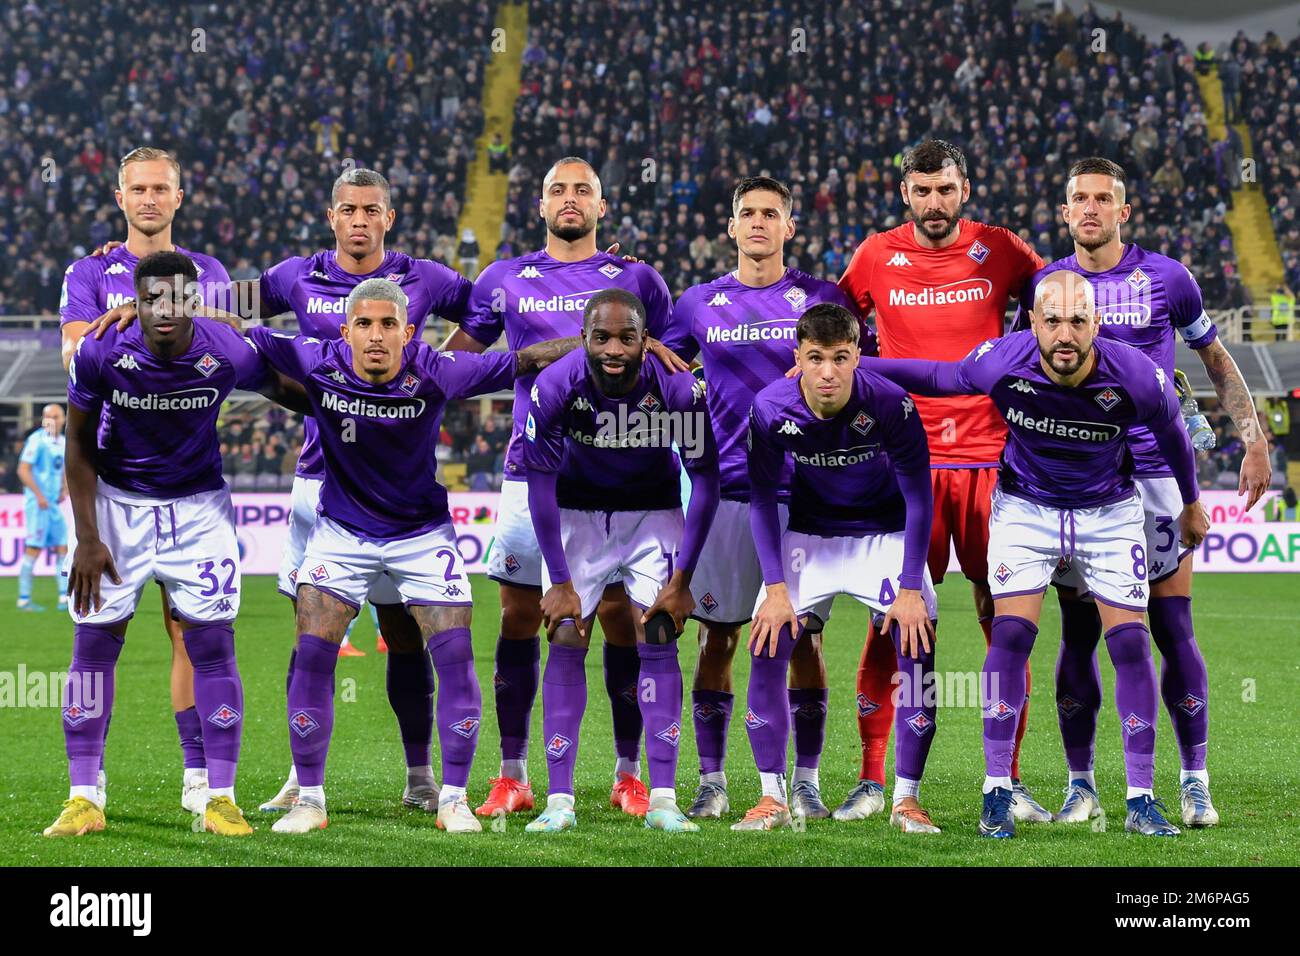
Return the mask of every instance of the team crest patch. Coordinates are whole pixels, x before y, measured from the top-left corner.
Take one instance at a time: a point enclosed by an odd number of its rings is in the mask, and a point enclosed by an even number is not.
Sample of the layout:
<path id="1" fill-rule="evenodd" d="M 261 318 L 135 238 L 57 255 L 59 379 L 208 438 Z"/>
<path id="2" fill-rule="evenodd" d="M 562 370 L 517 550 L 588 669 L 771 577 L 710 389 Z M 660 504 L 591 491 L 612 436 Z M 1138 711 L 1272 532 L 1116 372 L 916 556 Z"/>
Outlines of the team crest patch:
<path id="1" fill-rule="evenodd" d="M 70 727 L 76 727 L 90 719 L 90 714 L 86 709 L 77 704 L 71 704 L 63 708 L 63 719 L 66 725 Z"/>
<path id="2" fill-rule="evenodd" d="M 874 426 L 875 420 L 864 412 L 859 412 L 857 416 L 851 421 L 851 427 L 865 437 Z"/>
<path id="3" fill-rule="evenodd" d="M 1125 281 L 1132 286 L 1133 289 L 1140 290 L 1150 282 L 1149 277 L 1139 268 L 1135 268 L 1134 271 L 1127 276 Z"/>
<path id="4" fill-rule="evenodd" d="M 1067 695 L 1058 699 L 1057 704 L 1058 711 L 1063 718 L 1069 719 L 1083 709 L 1083 705 L 1078 701 Z"/>
<path id="5" fill-rule="evenodd" d="M 866 717 L 878 710 L 880 705 L 873 701 L 864 694 L 859 692 L 856 699 L 858 713 L 860 717 Z"/>
<path id="6" fill-rule="evenodd" d="M 318 722 L 308 714 L 303 711 L 298 711 L 290 717 L 289 723 L 294 732 L 301 738 L 305 738 L 319 727 Z"/>
<path id="7" fill-rule="evenodd" d="M 805 291 L 797 287 L 793 287 L 784 294 L 784 297 L 796 311 L 801 311 L 805 305 L 807 296 Z"/>
<path id="8" fill-rule="evenodd" d="M 1123 729 L 1128 736 L 1132 737 L 1148 729 L 1151 725 L 1146 721 L 1139 717 L 1134 713 L 1130 713 L 1122 722 Z"/>
<path id="9" fill-rule="evenodd" d="M 661 407 L 661 403 L 652 393 L 648 393 L 637 403 L 637 407 L 648 414 L 656 412 Z"/>
<path id="10" fill-rule="evenodd" d="M 1205 701 L 1201 698 L 1188 692 L 1178 703 L 1177 707 L 1190 717 L 1196 716 L 1205 706 Z"/>
<path id="11" fill-rule="evenodd" d="M 694 717 L 701 722 L 708 723 L 714 720 L 721 712 L 715 705 L 707 702 L 702 702 L 694 706 L 693 711 Z"/>
<path id="12" fill-rule="evenodd" d="M 625 701 L 634 706 L 638 706 L 637 695 L 637 684 L 633 682 L 624 687 L 619 694 Z"/>
<path id="13" fill-rule="evenodd" d="M 503 562 L 505 569 L 509 575 L 513 575 L 517 573 L 521 566 L 516 557 L 512 554 L 507 554 Z"/>
<path id="14" fill-rule="evenodd" d="M 494 672 L 493 679 L 493 684 L 494 690 L 498 693 L 510 687 L 512 685 L 499 674 Z"/>
<path id="15" fill-rule="evenodd" d="M 296 586 L 297 579 L 298 575 L 298 569 L 294 568 L 296 569 L 291 570 L 288 576 L 291 586 Z"/>
<path id="16" fill-rule="evenodd" d="M 707 611 L 711 613 L 718 607 L 718 603 L 711 593 L 712 592 L 707 592 L 702 597 L 700 601 L 701 606 Z"/>
<path id="17" fill-rule="evenodd" d="M 755 714 L 752 710 L 747 710 L 744 720 L 746 727 L 752 731 L 767 725 L 768 721 Z"/>
<path id="18" fill-rule="evenodd" d="M 559 734 L 554 734 L 548 741 L 546 747 L 547 756 L 557 759 L 561 758 L 568 751 L 572 745 L 572 741 L 568 738 Z"/>
<path id="19" fill-rule="evenodd" d="M 598 271 L 610 279 L 613 279 L 622 273 L 624 269 L 611 263 L 601 266 Z"/>
<path id="20" fill-rule="evenodd" d="M 1100 406 L 1105 410 L 1110 411 L 1120 400 L 1119 394 L 1112 389 L 1108 387 L 1096 395 L 1095 399 Z"/>
<path id="21" fill-rule="evenodd" d="M 681 733 L 679 722 L 673 722 L 670 726 L 659 732 L 654 735 L 657 739 L 662 740 L 674 747 L 678 746 Z"/>
<path id="22" fill-rule="evenodd" d="M 467 739 L 472 738 L 479 726 L 480 722 L 479 718 L 467 716 L 450 724 L 449 729 L 461 736 Z"/>
<path id="23" fill-rule="evenodd" d="M 995 571 L 994 575 L 997 581 L 1001 584 L 1005 584 L 1012 574 L 1011 570 L 1004 563 L 1000 563 Z"/>
<path id="24" fill-rule="evenodd" d="M 990 249 L 978 240 L 973 242 L 967 253 L 968 256 L 977 263 L 983 264 L 989 253 Z"/>
<path id="25" fill-rule="evenodd" d="M 399 387 L 404 392 L 409 395 L 413 395 L 420 384 L 420 379 L 412 374 L 408 372 L 404 377 Z"/>
<path id="26" fill-rule="evenodd" d="M 929 718 L 923 713 L 918 712 L 906 721 L 908 725 L 918 736 L 922 736 L 931 731 L 934 725 L 934 721 Z"/>
<path id="27" fill-rule="evenodd" d="M 1056 575 L 1061 576 L 1067 574 L 1069 571 L 1071 566 L 1070 561 L 1063 557 L 1059 557 L 1056 569 Z"/>
<path id="28" fill-rule="evenodd" d="M 206 377 L 209 376 L 220 367 L 220 362 L 209 353 L 205 353 L 199 361 L 195 363 L 195 368 Z"/>
<path id="29" fill-rule="evenodd" d="M 328 579 L 329 575 L 328 571 L 323 564 L 310 570 L 309 575 L 313 582 L 318 583 Z"/>
<path id="30" fill-rule="evenodd" d="M 399 273 L 389 273 L 385 278 L 389 281 L 396 282 L 400 282 L 402 275 Z"/>
<path id="31" fill-rule="evenodd" d="M 827 711 L 826 705 L 822 702 L 818 701 L 807 701 L 799 705 L 794 711 L 794 715 L 797 719 L 810 720 L 814 720 L 819 719 L 825 715 Z"/>
<path id="32" fill-rule="evenodd" d="M 1016 710 L 1002 699 L 986 708 L 985 715 L 1001 722 L 1015 716 Z"/>
<path id="33" fill-rule="evenodd" d="M 240 720 L 241 714 L 233 708 L 223 704 L 216 709 L 208 718 L 208 721 L 223 729 L 228 728 Z"/>

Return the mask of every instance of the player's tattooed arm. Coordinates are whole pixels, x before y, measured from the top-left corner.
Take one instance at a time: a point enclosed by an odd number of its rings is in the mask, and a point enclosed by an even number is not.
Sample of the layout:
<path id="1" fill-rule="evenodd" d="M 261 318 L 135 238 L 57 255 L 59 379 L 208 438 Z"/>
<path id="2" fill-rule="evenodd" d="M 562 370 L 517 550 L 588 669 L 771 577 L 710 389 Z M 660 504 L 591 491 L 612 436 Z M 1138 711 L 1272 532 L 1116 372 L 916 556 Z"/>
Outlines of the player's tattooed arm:
<path id="1" fill-rule="evenodd" d="M 1240 471 L 1238 495 L 1248 494 L 1247 510 L 1254 507 L 1271 483 L 1271 464 L 1268 452 L 1268 444 L 1260 430 L 1254 400 L 1236 363 L 1222 342 L 1216 339 L 1204 348 L 1197 350 L 1222 406 L 1228 412 L 1241 436 L 1247 450 Z"/>
<path id="2" fill-rule="evenodd" d="M 98 413 L 90 414 L 69 402 L 66 438 L 65 474 L 70 496 L 77 542 L 69 572 L 69 593 L 73 609 L 81 616 L 101 609 L 100 584 L 102 576 L 107 574 L 115 584 L 121 584 L 109 549 L 100 539 L 95 506 Z"/>
<path id="3" fill-rule="evenodd" d="M 515 351 L 516 360 L 515 372 L 518 377 L 538 372 L 581 345 L 581 337 L 570 337 L 553 339 L 535 344 Z"/>
<path id="4" fill-rule="evenodd" d="M 348 625 L 357 613 L 350 605 L 310 585 L 304 584 L 297 590 L 297 621 L 296 626 L 298 635 L 311 634 L 336 644 L 341 644 Z"/>

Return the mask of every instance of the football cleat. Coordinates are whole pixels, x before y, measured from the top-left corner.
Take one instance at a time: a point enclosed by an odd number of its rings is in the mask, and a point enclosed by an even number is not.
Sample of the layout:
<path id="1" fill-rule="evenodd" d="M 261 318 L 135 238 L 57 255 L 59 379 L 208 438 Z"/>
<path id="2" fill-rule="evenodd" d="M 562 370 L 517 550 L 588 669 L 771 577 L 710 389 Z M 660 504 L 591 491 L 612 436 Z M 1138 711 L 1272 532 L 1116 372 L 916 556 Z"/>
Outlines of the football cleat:
<path id="1" fill-rule="evenodd" d="M 20 602 L 16 605 L 18 610 L 28 612 L 44 612 L 46 607 L 30 601 L 25 602 Z"/>
<path id="2" fill-rule="evenodd" d="M 1031 792 L 1025 785 L 1018 780 L 1013 780 L 1012 795 L 1013 795 L 1012 812 L 1014 819 L 1021 822 L 1036 822 L 1043 823 L 1052 821 L 1052 814 L 1036 801 Z"/>
<path id="3" fill-rule="evenodd" d="M 1077 823 L 1086 822 L 1103 814 L 1098 796 L 1093 788 L 1084 779 L 1073 779 L 1065 790 L 1066 797 L 1061 809 L 1052 819 L 1059 823 Z"/>
<path id="4" fill-rule="evenodd" d="M 438 807 L 438 795 L 439 789 L 435 783 L 419 785 L 412 787 L 409 781 L 404 788 L 401 801 L 405 807 L 422 810 L 431 813 L 437 813 Z"/>
<path id="5" fill-rule="evenodd" d="M 1199 828 L 1216 826 L 1219 822 L 1219 814 L 1212 804 L 1207 785 L 1202 780 L 1190 779 L 1183 782 L 1180 794 L 1183 824 L 1190 828 Z"/>
<path id="6" fill-rule="evenodd" d="M 983 795 L 983 809 L 979 824 L 979 832 L 981 836 L 991 838 L 1010 838 L 1015 836 L 1015 827 L 1012 809 L 1013 795 L 1011 790 L 1001 787 L 997 787 Z"/>
<path id="7" fill-rule="evenodd" d="M 183 782 L 181 805 L 184 810 L 191 813 L 204 813 L 208 800 L 208 780 L 205 775 L 191 777 L 187 782 Z"/>
<path id="8" fill-rule="evenodd" d="M 729 803 L 726 789 L 722 785 L 709 782 L 705 782 L 700 784 L 693 802 L 686 812 L 686 816 L 693 819 L 708 818 L 720 819 L 722 815 L 729 811 Z"/>
<path id="9" fill-rule="evenodd" d="M 272 831 L 277 833 L 304 834 L 314 830 L 325 829 L 328 824 L 328 818 L 324 807 L 312 801 L 296 799 L 293 805 L 285 815 L 273 824 Z"/>
<path id="10" fill-rule="evenodd" d="M 299 790 L 297 783 L 287 780 L 275 797 L 259 806 L 259 812 L 277 813 L 291 811 L 298 800 Z"/>
<path id="11" fill-rule="evenodd" d="M 534 809 L 535 799 L 530 785 L 505 776 L 491 779 L 489 795 L 484 803 L 475 810 L 476 815 L 483 817 L 492 817 L 500 813 L 511 813 Z"/>
<path id="12" fill-rule="evenodd" d="M 883 788 L 878 782 L 867 780 L 860 780 L 849 793 L 844 801 L 831 815 L 833 819 L 842 822 L 861 820 L 884 810 L 885 798 Z"/>
<path id="13" fill-rule="evenodd" d="M 338 657 L 362 657 L 366 656 L 365 652 L 350 643 L 345 643 L 340 646 Z"/>
<path id="14" fill-rule="evenodd" d="M 437 810 L 436 827 L 449 833 L 482 833 L 482 826 L 469 807 L 466 798 L 463 794 L 439 803 Z"/>
<path id="15" fill-rule="evenodd" d="M 247 822 L 240 808 L 227 796 L 217 796 L 208 800 L 204 812 L 204 829 L 208 832 L 224 836 L 247 836 L 253 833 L 253 829 Z"/>
<path id="16" fill-rule="evenodd" d="M 823 819 L 830 816 L 830 812 L 820 798 L 818 787 L 812 781 L 804 780 L 794 783 L 791 792 L 790 808 L 793 815 L 800 815 L 812 819 Z"/>
<path id="17" fill-rule="evenodd" d="M 388 647 L 385 640 L 381 634 L 378 634 L 376 642 L 376 652 L 380 654 L 386 654 L 388 651 Z"/>
<path id="18" fill-rule="evenodd" d="M 914 806 L 906 805 L 895 805 L 892 810 L 889 823 L 904 833 L 915 833 L 934 834 L 942 832 L 939 828 L 933 824 L 927 811 L 918 805 Z"/>
<path id="19" fill-rule="evenodd" d="M 573 808 L 573 797 L 565 795 L 559 795 L 549 798 L 545 811 L 525 826 L 526 832 L 543 833 L 555 833 L 577 828 L 576 817 Z"/>
<path id="20" fill-rule="evenodd" d="M 792 818 L 788 807 L 771 796 L 763 796 L 757 804 L 747 812 L 741 821 L 731 826 L 732 831 L 769 830 L 791 825 Z"/>
<path id="21" fill-rule="evenodd" d="M 101 809 L 106 808 L 106 790 L 107 780 L 105 771 L 102 769 L 98 772 L 97 781 L 97 801 L 98 805 Z"/>
<path id="22" fill-rule="evenodd" d="M 699 826 L 684 815 L 675 803 L 668 803 L 664 805 L 651 808 L 647 813 L 645 819 L 645 827 L 671 833 L 684 832 L 699 832 Z"/>
<path id="23" fill-rule="evenodd" d="M 1165 808 L 1162 802 L 1149 795 L 1138 796 L 1127 801 L 1128 811 L 1125 822 L 1125 831 L 1150 836 L 1170 837 L 1180 835 L 1180 830 L 1169 822 L 1163 814 Z"/>
<path id="24" fill-rule="evenodd" d="M 90 832 L 103 831 L 106 826 L 106 820 L 102 809 L 84 797 L 75 797 L 64 802 L 62 812 L 53 824 L 43 830 L 43 837 L 81 836 Z"/>
<path id="25" fill-rule="evenodd" d="M 619 773 L 617 782 L 611 792 L 610 799 L 611 806 L 633 816 L 644 817 L 649 809 L 649 792 L 645 784 L 639 779 L 627 773 Z"/>

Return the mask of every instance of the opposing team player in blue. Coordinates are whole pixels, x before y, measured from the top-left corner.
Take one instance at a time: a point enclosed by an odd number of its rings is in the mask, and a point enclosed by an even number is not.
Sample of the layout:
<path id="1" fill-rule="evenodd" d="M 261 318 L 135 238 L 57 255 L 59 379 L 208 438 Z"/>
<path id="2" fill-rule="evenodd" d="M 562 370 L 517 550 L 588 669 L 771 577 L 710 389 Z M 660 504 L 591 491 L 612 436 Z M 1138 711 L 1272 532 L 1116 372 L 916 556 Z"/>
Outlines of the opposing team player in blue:
<path id="1" fill-rule="evenodd" d="M 67 527 L 59 506 L 66 494 L 64 475 L 65 438 L 63 434 L 64 414 L 62 407 L 55 403 L 43 407 L 41 427 L 30 434 L 25 442 L 19 459 L 18 476 L 24 488 L 24 550 L 20 568 L 17 608 L 26 611 L 44 611 L 44 607 L 32 601 L 33 576 L 36 562 L 43 550 L 61 558 L 67 553 Z M 59 610 L 66 610 L 67 594 L 60 591 L 58 603 Z"/>

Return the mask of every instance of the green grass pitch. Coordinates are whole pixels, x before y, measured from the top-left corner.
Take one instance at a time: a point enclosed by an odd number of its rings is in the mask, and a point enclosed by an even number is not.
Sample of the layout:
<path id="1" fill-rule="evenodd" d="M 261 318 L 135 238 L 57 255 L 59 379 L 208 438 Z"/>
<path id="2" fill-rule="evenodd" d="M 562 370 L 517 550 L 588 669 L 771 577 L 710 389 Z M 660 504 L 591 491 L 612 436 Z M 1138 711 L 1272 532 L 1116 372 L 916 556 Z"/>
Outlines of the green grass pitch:
<path id="1" fill-rule="evenodd" d="M 728 828 L 758 797 L 757 779 L 741 719 L 732 719 L 728 766 L 733 813 L 725 822 L 706 821 L 699 835 L 654 833 L 608 806 L 614 755 L 598 645 L 589 654 L 589 701 L 578 764 L 577 831 L 551 836 L 524 833 L 525 816 L 509 817 L 503 831 L 452 837 L 435 830 L 431 816 L 399 806 L 405 768 L 371 623 L 364 616 L 353 635 L 368 657 L 340 660 L 335 730 L 327 773 L 330 827 L 304 837 L 281 837 L 254 807 L 277 790 L 289 765 L 283 684 L 292 635 L 289 607 L 268 577 L 246 578 L 236 643 L 246 692 L 246 724 L 237 794 L 258 832 L 242 841 L 192 832 L 190 816 L 179 808 L 180 754 L 168 698 L 168 652 L 154 590 L 147 591 L 120 663 L 115 711 L 108 743 L 108 830 L 79 839 L 46 840 L 39 833 L 57 815 L 68 786 L 58 711 L 49 707 L 0 707 L 0 863 L 7 865 L 629 865 L 1112 865 L 1294 865 L 1300 766 L 1295 717 L 1300 691 L 1300 586 L 1292 575 L 1198 575 L 1196 623 L 1211 675 L 1211 785 L 1223 825 L 1165 841 L 1123 834 L 1124 785 L 1117 713 L 1103 706 L 1096 773 L 1109 827 L 1025 825 L 1014 841 L 987 841 L 976 836 L 983 758 L 978 708 L 942 708 L 921 798 L 944 833 L 937 836 L 902 836 L 882 816 L 851 824 L 811 820 L 803 831 L 734 834 Z M 860 752 L 854 714 L 854 676 L 866 619 L 863 608 L 842 597 L 825 638 L 832 704 L 821 774 L 824 800 L 833 807 L 857 779 Z M 1022 759 L 1023 778 L 1050 809 L 1058 808 L 1065 773 L 1051 686 L 1059 627 L 1053 599 L 1048 599 L 1034 656 L 1031 721 Z M 21 614 L 13 610 L 13 583 L 1 590 L 0 673 L 62 671 L 70 658 L 71 624 L 61 613 Z M 979 671 L 984 649 L 964 580 L 950 577 L 940 588 L 939 671 Z M 480 681 L 489 689 L 498 610 L 495 584 L 476 576 L 475 640 Z M 498 735 L 488 692 L 470 791 L 472 803 L 481 800 L 498 764 Z M 1157 792 L 1177 815 L 1177 760 L 1168 718 L 1163 712 L 1158 729 Z M 688 729 L 681 746 L 679 797 L 684 806 L 693 792 L 697 767 L 693 736 Z M 534 715 L 530 771 L 539 799 L 546 786 L 539 699 Z M 697 652 L 694 623 L 680 644 L 687 688 Z M 53 605 L 52 580 L 38 578 L 36 600 Z M 742 702 L 748 667 L 742 654 L 737 661 L 736 685 Z M 1113 692 L 1113 670 L 1102 663 L 1107 698 Z M 690 729 L 688 702 L 682 727 Z"/>

